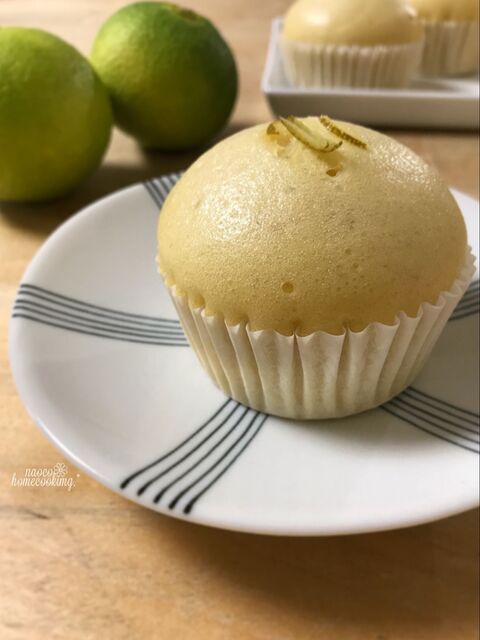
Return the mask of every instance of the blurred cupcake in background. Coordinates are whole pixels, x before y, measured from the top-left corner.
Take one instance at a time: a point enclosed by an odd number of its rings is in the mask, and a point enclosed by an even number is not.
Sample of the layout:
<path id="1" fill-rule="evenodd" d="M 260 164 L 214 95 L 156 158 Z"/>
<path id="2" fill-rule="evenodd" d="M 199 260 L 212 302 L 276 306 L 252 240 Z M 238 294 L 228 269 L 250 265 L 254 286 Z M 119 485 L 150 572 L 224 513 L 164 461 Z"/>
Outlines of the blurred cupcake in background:
<path id="1" fill-rule="evenodd" d="M 424 33 L 423 26 L 412 7 L 404 0 L 296 0 L 285 16 L 282 38 L 282 47 L 287 77 L 292 84 L 307 87 L 406 87 L 418 69 L 421 61 Z"/>
<path id="2" fill-rule="evenodd" d="M 433 76 L 456 75 L 462 75 L 478 71 L 479 65 L 479 5 L 478 0 L 410 0 L 413 7 L 417 10 L 425 28 L 425 44 L 422 65 L 423 74 Z"/>

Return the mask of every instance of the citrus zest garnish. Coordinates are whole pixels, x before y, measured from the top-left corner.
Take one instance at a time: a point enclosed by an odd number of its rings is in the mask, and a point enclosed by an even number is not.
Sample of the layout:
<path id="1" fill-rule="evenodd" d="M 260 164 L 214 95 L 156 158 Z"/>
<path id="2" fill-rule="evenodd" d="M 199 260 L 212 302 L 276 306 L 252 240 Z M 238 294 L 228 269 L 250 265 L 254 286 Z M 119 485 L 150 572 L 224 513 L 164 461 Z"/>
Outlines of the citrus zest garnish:
<path id="1" fill-rule="evenodd" d="M 366 149 L 368 144 L 356 138 L 350 134 L 344 131 L 339 127 L 335 124 L 332 121 L 328 116 L 323 115 L 319 117 L 320 122 L 332 133 L 338 137 L 352 144 L 361 148 Z"/>
<path id="2" fill-rule="evenodd" d="M 278 157 L 285 155 L 285 153 L 292 139 L 288 131 L 281 130 L 278 128 L 279 122 L 278 120 L 270 123 L 267 128 L 266 132 L 267 136 L 273 140 L 275 144 L 275 152 Z"/>
<path id="3" fill-rule="evenodd" d="M 271 122 L 268 126 L 266 131 L 267 135 L 279 135 L 279 131 L 277 129 L 275 125 L 276 124 L 275 122 Z"/>
<path id="4" fill-rule="evenodd" d="M 329 140 L 317 131 L 313 131 L 297 118 L 292 115 L 287 118 L 280 117 L 280 121 L 289 132 L 292 135 L 302 143 L 315 151 L 327 153 L 334 151 L 342 145 L 342 141 L 338 142 L 333 142 Z"/>

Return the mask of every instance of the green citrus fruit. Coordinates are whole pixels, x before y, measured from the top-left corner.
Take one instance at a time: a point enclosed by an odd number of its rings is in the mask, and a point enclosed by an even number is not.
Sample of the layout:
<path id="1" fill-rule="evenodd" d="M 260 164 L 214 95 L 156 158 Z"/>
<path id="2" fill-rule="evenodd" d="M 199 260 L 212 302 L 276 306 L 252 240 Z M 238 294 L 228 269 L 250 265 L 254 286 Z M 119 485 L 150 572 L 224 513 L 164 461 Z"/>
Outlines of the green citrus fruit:
<path id="1" fill-rule="evenodd" d="M 0 199 L 14 201 L 40 201 L 59 197 L 72 189 L 98 166 L 109 141 L 112 119 L 108 95 L 89 63 L 77 50 L 57 37 L 41 30 L 11 27 L 0 27 Z"/>
<path id="2" fill-rule="evenodd" d="M 119 127 L 138 139 L 143 146 L 164 149 L 183 149 L 204 143 L 224 126 L 232 110 L 237 90 L 237 71 L 232 53 L 220 34 L 210 21 L 191 11 L 169 3 L 141 2 L 121 8 L 101 28 L 94 43 L 90 59 L 110 94 L 115 120 Z"/>

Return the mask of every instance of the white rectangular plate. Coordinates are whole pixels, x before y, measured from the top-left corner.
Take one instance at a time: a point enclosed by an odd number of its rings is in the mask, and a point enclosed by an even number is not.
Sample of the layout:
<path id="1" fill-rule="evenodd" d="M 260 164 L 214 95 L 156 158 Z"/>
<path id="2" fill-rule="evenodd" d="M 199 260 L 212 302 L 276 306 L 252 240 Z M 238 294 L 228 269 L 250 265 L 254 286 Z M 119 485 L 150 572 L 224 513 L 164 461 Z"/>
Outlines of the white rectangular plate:
<path id="1" fill-rule="evenodd" d="M 439 78 L 433 79 L 419 78 L 407 89 L 323 89 L 319 88 L 311 89 L 295 87 L 288 82 L 285 74 L 279 41 L 282 23 L 281 17 L 273 20 L 268 53 L 262 81 L 262 89 L 274 113 L 283 116 L 291 115 L 304 116 L 323 113 L 335 118 L 368 125 L 391 127 L 412 127 L 454 129 L 479 129 L 479 83 L 478 76 L 459 78 Z"/>

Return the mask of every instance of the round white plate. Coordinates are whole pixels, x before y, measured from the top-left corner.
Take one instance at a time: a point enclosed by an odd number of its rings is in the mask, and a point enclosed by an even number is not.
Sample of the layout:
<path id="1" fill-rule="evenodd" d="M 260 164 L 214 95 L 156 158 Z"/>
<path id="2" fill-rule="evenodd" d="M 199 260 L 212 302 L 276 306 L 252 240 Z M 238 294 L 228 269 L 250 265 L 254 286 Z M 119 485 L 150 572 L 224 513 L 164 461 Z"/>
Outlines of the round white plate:
<path id="1" fill-rule="evenodd" d="M 478 504 L 479 424 L 478 409 L 478 275 L 449 322 L 429 362 L 412 387 L 381 408 L 345 419 L 297 423 L 258 413 L 229 400 L 210 382 L 187 343 L 155 266 L 157 211 L 177 175 L 172 175 L 133 186 L 96 202 L 63 224 L 46 242 L 24 274 L 14 307 L 10 330 L 10 351 L 13 373 L 21 397 L 34 421 L 69 459 L 109 488 L 153 510 L 199 523 L 251 532 L 292 535 L 346 534 L 401 527 L 425 522 L 472 508 Z M 455 192 L 468 226 L 470 243 L 478 256 L 478 202 Z"/>

